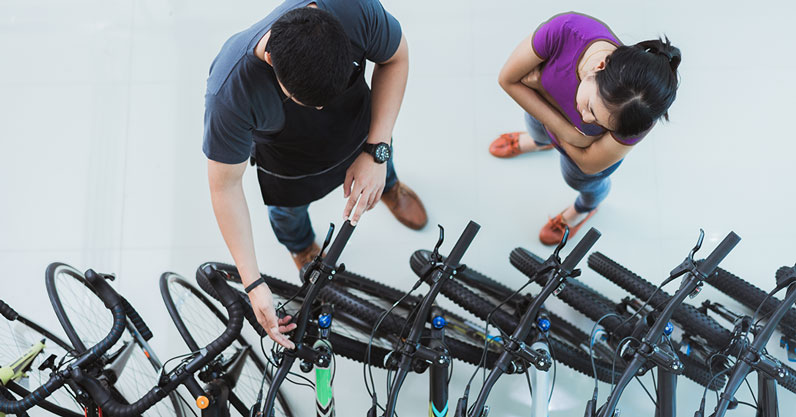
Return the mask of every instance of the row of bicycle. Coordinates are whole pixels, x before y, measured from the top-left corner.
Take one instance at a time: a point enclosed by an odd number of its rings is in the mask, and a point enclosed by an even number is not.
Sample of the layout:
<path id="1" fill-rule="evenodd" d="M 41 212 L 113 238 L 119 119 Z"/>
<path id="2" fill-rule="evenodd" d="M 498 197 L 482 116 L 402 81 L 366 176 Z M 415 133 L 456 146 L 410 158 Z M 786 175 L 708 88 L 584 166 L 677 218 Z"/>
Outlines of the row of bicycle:
<path id="1" fill-rule="evenodd" d="M 56 263 L 47 268 L 46 281 L 50 300 L 69 341 L 61 340 L 0 302 L 0 313 L 17 327 L 0 335 L 0 413 L 22 414 L 36 406 L 62 416 L 229 415 L 231 409 L 244 416 L 294 416 L 281 391 L 284 381 L 314 386 L 318 416 L 335 415 L 333 387 L 337 357 L 362 361 L 364 382 L 372 404 L 368 416 L 393 416 L 404 380 L 410 372 L 429 372 L 429 415 L 483 417 L 489 413 L 488 398 L 497 380 L 506 374 L 523 374 L 532 396 L 531 414 L 546 417 L 558 362 L 595 379 L 594 394 L 584 400 L 585 416 L 615 417 L 622 391 L 635 379 L 656 369 L 655 393 L 647 391 L 657 417 L 675 416 L 677 377 L 682 375 L 705 387 L 696 416 L 704 416 L 708 391 L 718 393 L 713 415 L 718 417 L 739 405 L 756 407 L 759 416 L 778 416 L 777 384 L 796 394 L 796 372 L 766 352 L 766 345 L 777 328 L 784 334 L 781 344 L 796 361 L 796 310 L 790 308 L 796 300 L 796 267 L 780 268 L 775 289 L 768 294 L 717 266 L 741 239 L 731 232 L 704 261 L 694 260 L 705 234 L 684 260 L 657 287 L 598 252 L 589 255 L 588 266 L 632 294 L 618 303 L 577 280 L 578 265 L 601 236 L 591 228 L 563 261 L 559 254 L 567 243 L 567 235 L 546 260 L 518 247 L 510 254 L 510 262 L 529 279 L 516 291 L 460 263 L 480 227 L 471 221 L 446 258 L 439 253 L 444 230 L 433 251 L 415 251 L 409 262 L 418 279 L 409 291 L 398 290 L 349 271 L 338 260 L 355 228 L 346 221 L 335 237 L 330 226 L 321 255 L 303 269 L 301 287 L 264 275 L 281 315 L 290 315 L 297 326 L 289 335 L 296 348 L 265 347 L 265 332 L 257 323 L 235 267 L 214 262 L 201 265 L 195 277 L 202 292 L 177 274 L 164 273 L 159 286 L 170 316 L 191 352 L 162 363 L 147 343 L 153 335 L 134 308 L 106 282 L 115 277 Z M 753 315 L 737 314 L 717 303 L 705 302 L 698 308 L 683 301 L 696 295 L 705 281 L 749 308 Z M 590 331 L 583 331 L 545 308 L 544 302 L 554 295 L 595 322 Z M 456 360 L 476 365 L 462 397 L 449 402 L 448 383 Z M 754 404 L 736 400 L 735 395 L 752 370 L 759 374 Z M 387 369 L 387 398 L 379 400 L 371 367 Z M 439 307 L 435 301 L 440 292 L 473 316 L 467 318 Z M 252 346 L 241 333 L 245 319 L 260 336 L 259 346 Z M 598 404 L 598 380 L 612 385 L 606 403 Z M 671 297 L 661 287 L 679 278 L 679 288 Z M 181 385 L 190 393 L 192 406 L 177 389 Z M 542 287 L 534 294 L 524 290 L 533 282 Z M 482 368 L 481 388 L 470 390 Z M 786 298 L 780 302 L 773 294 L 787 288 Z M 424 295 L 413 294 L 424 284 L 429 286 Z M 314 381 L 301 374 L 315 371 Z"/>

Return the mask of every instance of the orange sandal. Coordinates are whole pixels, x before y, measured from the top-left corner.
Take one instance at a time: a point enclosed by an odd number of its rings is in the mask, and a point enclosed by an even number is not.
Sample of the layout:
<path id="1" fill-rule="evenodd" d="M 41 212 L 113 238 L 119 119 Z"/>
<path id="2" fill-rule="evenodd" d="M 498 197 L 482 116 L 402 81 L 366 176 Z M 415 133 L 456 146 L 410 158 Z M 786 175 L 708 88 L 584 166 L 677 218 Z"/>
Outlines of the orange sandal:
<path id="1" fill-rule="evenodd" d="M 519 141 L 519 137 L 522 132 L 511 132 L 509 133 L 505 133 L 501 135 L 490 144 L 489 151 L 493 156 L 500 158 L 510 158 L 523 153 L 523 152 L 520 148 Z M 537 148 L 534 152 L 552 149 L 554 145 L 545 145 Z"/>
<path id="2" fill-rule="evenodd" d="M 565 229 L 567 225 L 563 218 L 563 212 L 550 219 L 540 231 L 539 240 L 545 245 L 556 245 L 561 242 L 562 237 L 563 238 Z M 588 220 L 596 213 L 597 209 L 595 208 L 594 210 L 590 211 L 586 218 L 585 218 L 575 226 L 569 226 L 570 231 L 569 238 L 570 240 L 583 225 Z"/>

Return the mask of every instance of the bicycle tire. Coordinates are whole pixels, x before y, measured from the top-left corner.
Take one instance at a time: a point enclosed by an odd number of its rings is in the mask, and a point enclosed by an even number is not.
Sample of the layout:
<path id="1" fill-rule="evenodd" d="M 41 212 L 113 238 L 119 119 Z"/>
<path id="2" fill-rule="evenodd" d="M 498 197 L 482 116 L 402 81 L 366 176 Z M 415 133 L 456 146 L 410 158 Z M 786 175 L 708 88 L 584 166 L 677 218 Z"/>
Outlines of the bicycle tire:
<path id="1" fill-rule="evenodd" d="M 483 297 L 469 289 L 456 280 L 449 280 L 440 291 L 448 298 L 482 320 L 486 320 L 488 315 L 492 312 L 491 321 L 499 327 L 503 332 L 510 333 L 519 325 L 519 318 L 500 309 L 495 309 L 496 304 L 491 303 Z M 588 353 L 582 350 L 579 345 L 562 341 L 552 330 L 556 324 L 552 324 L 548 340 L 556 360 L 573 369 L 588 376 L 594 376 L 591 358 Z M 594 363 L 598 379 L 604 382 L 610 382 L 613 376 L 618 379 L 620 372 L 613 372 L 611 364 L 596 359 Z M 421 273 L 420 267 L 427 262 L 427 251 L 416 251 L 412 256 L 410 263 L 416 273 Z M 457 275 L 457 280 L 460 275 L 479 273 L 471 268 L 467 268 Z"/>
<path id="2" fill-rule="evenodd" d="M 32 382 L 28 386 L 39 386 L 49 380 L 49 371 L 42 371 L 37 368 L 46 358 L 53 354 L 60 358 L 74 350 L 70 344 L 22 315 L 18 315 L 13 321 L 0 318 L 0 327 L 7 327 L 9 333 L 0 338 L 0 364 L 6 364 L 16 359 L 34 343 L 46 339 L 44 354 L 36 358 L 27 374 L 27 378 Z M 41 403 L 37 406 L 61 417 L 84 417 L 82 407 L 62 388 Z M 7 394 L 13 394 L 21 398 L 26 397 L 31 391 L 11 380 L 6 386 Z M 13 328 L 11 322 L 16 322 L 24 328 Z M 53 342 L 54 346 L 48 343 Z"/>
<path id="3" fill-rule="evenodd" d="M 379 314 L 388 309 L 407 293 L 350 271 L 345 271 L 336 275 L 335 282 L 335 288 L 347 294 L 343 298 L 361 299 L 376 307 Z M 447 323 L 445 333 L 445 342 L 453 357 L 474 365 L 479 365 L 483 353 L 484 335 L 472 328 L 476 326 L 464 318 L 445 309 L 438 307 Z M 413 319 L 412 313 L 417 305 L 422 301 L 422 297 L 410 295 L 393 311 L 393 316 L 398 316 L 401 320 L 384 330 L 405 338 L 408 334 L 408 328 L 405 324 Z M 490 349 L 487 354 L 485 367 L 490 368 L 500 353 L 494 349 Z M 487 347 L 497 347 L 490 342 Z M 359 306 L 355 309 L 369 308 Z M 351 292 L 356 289 L 356 293 Z"/>
<path id="4" fill-rule="evenodd" d="M 86 346 L 93 346 L 103 338 L 112 326 L 112 318 L 109 311 L 80 271 L 64 263 L 55 262 L 47 266 L 45 281 L 49 298 L 60 324 L 77 353 L 86 352 Z M 113 385 L 111 392 L 116 400 L 129 405 L 128 397 L 137 399 L 142 397 L 153 386 L 158 383 L 158 373 L 162 367 L 133 334 L 134 326 L 128 321 L 125 333 L 128 337 L 124 339 L 136 345 L 125 365 L 123 371 Z M 171 392 L 168 396 L 170 405 L 163 401 L 157 403 L 142 415 L 146 416 L 170 416 L 185 417 L 181 396 L 176 392 Z M 85 315 L 79 326 L 74 326 L 73 321 Z M 120 339 L 116 346 L 123 346 L 124 341 Z"/>
<path id="5" fill-rule="evenodd" d="M 588 262 L 589 267 L 635 296 L 643 300 L 650 300 L 649 304 L 657 309 L 663 307 L 672 296 L 662 290 L 655 293 L 657 287 L 631 271 L 599 252 L 595 252 L 589 257 Z M 726 329 L 713 319 L 699 311 L 692 305 L 684 303 L 675 309 L 672 318 L 681 328 L 693 335 L 701 337 L 712 347 L 718 350 L 728 347 L 732 340 L 731 332 Z"/>
<path id="6" fill-rule="evenodd" d="M 197 351 L 211 342 L 228 326 L 228 317 L 208 299 L 206 295 L 178 274 L 167 272 L 160 277 L 160 291 L 170 316 L 190 351 Z M 265 365 L 243 335 L 238 335 L 235 342 L 221 354 L 231 357 L 241 350 L 246 350 L 246 357 L 240 376 L 230 391 L 230 404 L 243 416 L 248 416 L 250 408 L 256 401 L 263 374 L 270 385 L 271 376 Z M 276 416 L 292 417 L 294 415 L 281 390 L 277 394 Z"/>
<path id="7" fill-rule="evenodd" d="M 780 305 L 782 301 L 774 296 L 767 299 L 767 293 L 758 287 L 739 277 L 719 267 L 716 269 L 716 273 L 707 278 L 706 282 L 726 295 L 753 311 L 757 310 L 760 306 L 759 318 L 769 315 Z M 783 317 L 778 326 L 780 330 L 789 335 L 796 338 L 796 308 L 791 308 Z"/>
<path id="8" fill-rule="evenodd" d="M 602 319 L 601 323 L 616 343 L 632 333 L 635 323 L 625 322 L 624 318 L 608 315 L 613 314 L 619 314 L 617 304 L 578 280 L 571 279 L 557 296 L 568 305 L 595 322 Z M 709 389 L 715 391 L 721 389 L 726 382 L 727 376 L 723 375 L 713 380 L 713 374 L 707 365 L 703 364 L 680 352 L 676 352 L 684 366 L 684 376 L 703 386 L 710 384 Z M 512 264 L 524 273 L 535 272 L 538 268 L 540 258 L 529 251 L 522 248 L 518 248 L 511 252 L 510 260 Z M 537 277 L 537 284 L 544 285 L 541 277 Z M 617 369 L 621 368 L 617 362 Z"/>

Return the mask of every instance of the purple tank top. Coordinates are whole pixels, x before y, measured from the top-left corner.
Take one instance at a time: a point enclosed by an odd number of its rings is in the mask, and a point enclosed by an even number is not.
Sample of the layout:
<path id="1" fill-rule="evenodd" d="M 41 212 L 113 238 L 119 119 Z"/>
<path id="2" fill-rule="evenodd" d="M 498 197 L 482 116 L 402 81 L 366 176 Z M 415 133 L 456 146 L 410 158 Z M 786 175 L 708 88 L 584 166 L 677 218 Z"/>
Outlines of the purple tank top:
<path id="1" fill-rule="evenodd" d="M 545 61 L 541 77 L 542 86 L 559 106 L 568 120 L 583 133 L 589 136 L 603 135 L 607 131 L 599 125 L 584 123 L 576 106 L 576 94 L 580 81 L 577 69 L 578 63 L 586 50 L 596 41 L 607 41 L 617 46 L 623 45 L 607 26 L 598 20 L 589 16 L 572 12 L 568 12 L 555 16 L 539 26 L 532 38 L 532 48 L 536 55 Z M 645 136 L 647 131 L 636 137 L 630 138 L 620 138 L 612 133 L 613 138 L 625 145 L 635 145 Z M 556 141 L 555 137 L 551 134 L 551 138 Z"/>

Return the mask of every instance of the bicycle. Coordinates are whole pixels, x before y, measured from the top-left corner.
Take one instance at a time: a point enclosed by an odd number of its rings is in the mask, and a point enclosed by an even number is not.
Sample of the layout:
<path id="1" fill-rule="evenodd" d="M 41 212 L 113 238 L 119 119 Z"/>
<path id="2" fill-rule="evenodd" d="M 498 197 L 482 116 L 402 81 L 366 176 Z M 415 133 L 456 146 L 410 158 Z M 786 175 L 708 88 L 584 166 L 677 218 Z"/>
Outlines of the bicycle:
<path id="1" fill-rule="evenodd" d="M 698 264 L 694 261 L 694 254 L 700 249 L 705 233 L 700 230 L 700 236 L 696 245 L 683 262 L 672 271 L 669 277 L 659 286 L 661 287 L 679 277 L 684 276 L 679 289 L 668 302 L 651 327 L 641 339 L 637 341 L 636 346 L 628 348 L 624 355 L 629 361 L 622 375 L 603 406 L 596 409 L 597 395 L 596 389 L 592 399 L 587 402 L 586 416 L 613 417 L 620 397 L 625 388 L 633 378 L 648 371 L 654 367 L 658 367 L 658 400 L 656 404 L 656 415 L 660 417 L 675 416 L 676 377 L 683 373 L 683 365 L 664 335 L 664 330 L 676 309 L 685 299 L 695 293 L 707 276 L 711 275 L 720 262 L 724 259 L 741 239 L 731 231 L 704 261 Z"/>
<path id="2" fill-rule="evenodd" d="M 430 388 L 429 415 L 439 417 L 447 415 L 448 407 L 448 369 L 451 363 L 451 358 L 446 344 L 444 331 L 446 323 L 441 313 L 434 310 L 433 302 L 443 286 L 450 279 L 454 278 L 461 266 L 460 261 L 480 228 L 477 223 L 470 221 L 452 249 L 447 259 L 432 266 L 425 274 L 431 286 L 428 292 L 419 304 L 406 336 L 392 353 L 387 368 L 396 368 L 396 375 L 388 385 L 388 399 L 383 416 L 392 417 L 395 413 L 399 392 L 410 370 L 416 370 L 426 363 L 430 364 Z M 368 414 L 375 417 L 378 405 L 374 388 L 372 399 L 374 404 Z M 434 253 L 438 255 L 438 250 L 443 240 L 443 230 L 440 225 L 440 238 L 437 243 Z M 433 324 L 429 335 L 426 329 L 426 324 L 429 320 Z M 421 278 L 410 292 L 419 287 L 423 280 Z M 383 316 L 375 325 L 374 333 L 383 320 Z M 392 310 L 386 310 L 385 316 Z"/>
<path id="3" fill-rule="evenodd" d="M 497 380 L 505 373 L 517 373 L 524 372 L 531 364 L 540 371 L 547 371 L 553 363 L 548 350 L 535 350 L 524 343 L 526 339 L 537 322 L 538 315 L 544 301 L 551 295 L 559 291 L 569 278 L 579 275 L 579 271 L 575 269 L 578 264 L 600 237 L 600 233 L 596 229 L 591 228 L 563 262 L 559 256 L 560 250 L 565 246 L 569 232 L 565 231 L 564 237 L 552 255 L 545 262 L 537 275 L 545 274 L 547 278 L 547 283 L 525 311 L 517 326 L 510 335 L 504 339 L 503 351 L 483 384 L 472 408 L 468 412 L 467 405 L 469 383 L 464 395 L 457 403 L 456 416 L 482 417 L 488 415 L 489 409 L 486 405 L 487 398 Z"/>
<path id="4" fill-rule="evenodd" d="M 75 351 L 81 353 L 102 338 L 110 324 L 110 317 L 97 312 L 102 310 L 101 301 L 97 296 L 95 286 L 89 283 L 80 271 L 64 263 L 56 262 L 48 265 L 45 275 L 45 282 L 48 295 L 59 322 Z M 147 381 L 156 381 L 163 365 L 148 342 L 154 336 L 138 313 L 124 297 L 120 296 L 127 316 L 121 346 L 115 346 L 104 360 L 103 377 L 118 400 L 123 402 L 130 398 L 137 398 L 143 395 Z M 170 416 L 185 417 L 185 411 L 180 403 L 185 401 L 177 392 L 169 395 L 169 401 L 157 404 L 149 413 L 160 416 Z M 108 274 L 100 274 L 110 280 L 114 280 L 115 276 Z"/>

